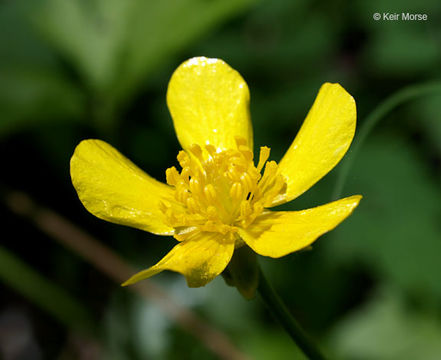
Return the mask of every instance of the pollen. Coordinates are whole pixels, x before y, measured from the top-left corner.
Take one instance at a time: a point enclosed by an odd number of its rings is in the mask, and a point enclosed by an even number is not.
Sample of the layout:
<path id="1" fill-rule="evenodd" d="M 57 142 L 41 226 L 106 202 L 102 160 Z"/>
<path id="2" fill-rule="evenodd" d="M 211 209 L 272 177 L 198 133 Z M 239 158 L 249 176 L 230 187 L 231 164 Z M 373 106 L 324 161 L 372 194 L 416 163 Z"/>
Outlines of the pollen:
<path id="1" fill-rule="evenodd" d="M 241 138 L 236 138 L 236 149 L 231 149 L 219 151 L 212 145 L 201 146 L 192 144 L 188 152 L 180 151 L 177 157 L 181 169 L 180 173 L 175 167 L 167 168 L 166 173 L 167 183 L 175 189 L 175 200 L 182 206 L 178 207 L 164 203 L 160 204 L 161 211 L 165 214 L 167 224 L 175 229 L 175 236 L 178 240 L 182 240 L 190 233 L 194 231 L 217 232 L 227 235 L 226 238 L 237 239 L 236 235 L 238 228 L 246 228 L 272 203 L 275 198 L 286 191 L 286 184 L 283 176 L 279 173 L 277 163 L 273 161 L 267 161 L 271 150 L 267 147 L 261 147 L 257 167 L 254 163 L 253 153 L 246 145 L 246 141 Z"/>

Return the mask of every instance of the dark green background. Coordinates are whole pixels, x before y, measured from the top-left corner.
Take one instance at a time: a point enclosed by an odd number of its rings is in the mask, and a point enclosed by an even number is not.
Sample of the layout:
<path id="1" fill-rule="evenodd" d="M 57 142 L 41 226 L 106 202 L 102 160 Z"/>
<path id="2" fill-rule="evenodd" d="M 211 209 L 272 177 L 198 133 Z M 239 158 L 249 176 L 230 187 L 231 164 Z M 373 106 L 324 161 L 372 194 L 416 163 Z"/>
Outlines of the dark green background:
<path id="1" fill-rule="evenodd" d="M 359 130 L 368 114 L 388 96 L 408 85 L 441 79 L 441 6 L 438 0 L 344 1 L 164 0 L 73 0 L 5 1 L 0 2 L 0 161 L 2 200 L 15 190 L 24 191 L 40 205 L 52 209 L 102 241 L 137 267 L 151 266 L 174 245 L 174 240 L 103 222 L 87 213 L 78 200 L 69 178 L 69 160 L 76 145 L 84 138 L 97 138 L 108 141 L 150 174 L 164 181 L 165 169 L 176 163 L 175 157 L 179 149 L 165 101 L 167 83 L 174 69 L 184 60 L 199 55 L 221 58 L 241 73 L 249 85 L 256 147 L 266 145 L 272 147 L 272 159 L 279 160 L 290 144 L 323 82 L 340 82 L 357 100 Z M 270 279 L 301 323 L 319 340 L 326 353 L 338 359 L 441 359 L 441 93 L 415 99 L 395 109 L 375 127 L 355 157 L 342 195 L 361 194 L 365 197 L 353 216 L 331 233 L 319 239 L 311 251 L 293 254 L 279 260 L 259 259 Z M 15 215 L 3 201 L 0 206 L 1 223 L 0 272 L 0 350 L 6 360 L 14 339 L 28 339 L 17 359 L 82 359 L 80 349 L 99 349 L 90 359 L 215 359 L 211 352 L 162 314 L 152 302 L 144 301 L 116 285 L 85 260 L 49 238 L 28 219 Z M 165 272 L 151 280 L 224 333 L 252 359 L 289 359 L 298 352 L 258 299 L 247 302 L 232 288 L 228 288 L 220 277 L 202 289 L 187 289 L 183 276 Z M 301 209 L 330 201 L 339 167 L 286 208 Z M 372 20 L 375 12 L 407 12 L 428 14 L 427 22 Z"/>

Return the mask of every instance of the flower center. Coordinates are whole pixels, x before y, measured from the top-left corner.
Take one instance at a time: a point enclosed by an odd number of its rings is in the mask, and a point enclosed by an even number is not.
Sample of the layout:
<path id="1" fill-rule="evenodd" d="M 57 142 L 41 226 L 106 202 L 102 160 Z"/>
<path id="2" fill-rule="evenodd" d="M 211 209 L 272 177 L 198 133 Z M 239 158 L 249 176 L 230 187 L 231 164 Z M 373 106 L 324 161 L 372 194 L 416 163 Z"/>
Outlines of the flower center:
<path id="1" fill-rule="evenodd" d="M 166 173 L 167 183 L 175 188 L 175 199 L 183 206 L 178 209 L 164 203 L 161 204 L 161 209 L 165 215 L 168 225 L 175 229 L 175 234 L 179 236 L 196 230 L 229 234 L 233 239 L 238 227 L 246 228 L 262 213 L 265 207 L 271 205 L 274 198 L 285 191 L 286 185 L 282 175 L 278 174 L 278 164 L 273 161 L 267 161 L 271 150 L 267 147 L 261 147 L 258 165 L 254 165 L 252 152 L 246 145 L 246 141 L 241 138 L 236 138 L 236 148 L 217 152 L 214 146 L 206 145 L 203 149 L 198 145 L 191 145 L 189 154 L 184 151 L 180 151 L 177 158 L 182 169 L 180 173 L 175 167 L 167 168 Z"/>

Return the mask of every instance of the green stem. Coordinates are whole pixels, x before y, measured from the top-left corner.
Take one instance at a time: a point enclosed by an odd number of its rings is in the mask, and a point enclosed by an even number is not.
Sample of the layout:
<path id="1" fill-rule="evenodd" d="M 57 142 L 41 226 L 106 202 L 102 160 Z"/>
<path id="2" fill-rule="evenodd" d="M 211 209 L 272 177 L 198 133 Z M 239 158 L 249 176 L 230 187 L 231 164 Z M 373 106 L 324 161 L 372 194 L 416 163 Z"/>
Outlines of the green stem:
<path id="1" fill-rule="evenodd" d="M 331 199 L 335 200 L 341 197 L 342 191 L 351 166 L 358 152 L 369 134 L 379 121 L 398 106 L 408 101 L 425 95 L 440 92 L 441 94 L 441 83 L 436 82 L 412 85 L 400 90 L 387 98 L 387 99 L 378 105 L 367 117 L 360 129 L 356 138 L 356 141 L 352 147 L 351 151 L 347 155 L 339 170 L 333 194 Z"/>
<path id="2" fill-rule="evenodd" d="M 315 344 L 290 313 L 286 306 L 270 284 L 269 284 L 262 271 L 259 268 L 259 282 L 258 291 L 261 297 L 269 309 L 277 319 L 294 341 L 307 357 L 312 360 L 324 360 L 325 358 L 320 352 Z"/>

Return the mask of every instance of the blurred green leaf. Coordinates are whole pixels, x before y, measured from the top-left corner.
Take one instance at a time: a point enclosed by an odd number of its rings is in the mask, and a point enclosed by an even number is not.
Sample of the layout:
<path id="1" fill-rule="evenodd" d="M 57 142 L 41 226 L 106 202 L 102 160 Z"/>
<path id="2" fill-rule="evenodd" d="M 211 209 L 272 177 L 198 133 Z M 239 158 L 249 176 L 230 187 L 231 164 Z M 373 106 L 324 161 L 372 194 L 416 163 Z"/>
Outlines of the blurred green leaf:
<path id="1" fill-rule="evenodd" d="M 66 326 L 84 333 L 94 333 L 96 330 L 93 317 L 84 306 L 74 299 L 60 287 L 50 282 L 35 271 L 5 248 L 0 246 L 0 279 L 6 284 L 11 287 L 16 291 L 29 299 L 36 305 L 51 315 Z"/>
<path id="2" fill-rule="evenodd" d="M 100 0 L 88 1 L 74 0 L 70 1 L 56 0 L 44 0 L 29 11 L 29 15 L 43 35 L 70 61 L 74 64 L 82 76 L 86 84 L 96 91 L 100 91 L 109 87 L 118 70 L 118 63 L 123 41 L 126 35 L 128 16 L 134 5 L 136 0 L 121 1 L 117 0 Z"/>
<path id="3" fill-rule="evenodd" d="M 376 360 L 381 359 L 394 360 L 413 359 L 438 360 L 441 353 L 441 326 L 436 317 L 429 313 L 419 312 L 405 304 L 402 296 L 391 289 L 384 290 L 375 296 L 363 307 L 358 309 L 341 321 L 333 331 L 329 341 L 339 358 L 357 360 Z"/>
<path id="4" fill-rule="evenodd" d="M 30 66 L 20 68 L 14 66 L 8 67 L 4 66 L 0 71 L 0 77 L 2 80 L 0 88 L 0 108 L 3 110 L 0 118 L 0 136 L 30 125 L 40 125 L 54 121 L 61 122 L 72 121 L 78 119 L 83 113 L 84 99 L 80 92 L 55 71 L 39 68 L 33 68 Z"/>
<path id="5" fill-rule="evenodd" d="M 119 102 L 131 96 L 135 90 L 158 65 L 169 60 L 168 57 L 216 25 L 250 5 L 255 0 L 211 0 L 178 0 L 156 1 L 132 0 L 125 1 L 113 0 L 96 0 L 88 2 L 77 0 L 70 1 L 56 0 L 46 0 L 41 3 L 41 7 L 36 8 L 38 28 L 58 50 L 74 63 L 84 78 L 85 82 L 104 97 L 104 102 Z"/>
<path id="6" fill-rule="evenodd" d="M 24 19 L 23 10 L 16 2 L 0 4 L 0 106 L 1 110 L 0 121 L 0 136 L 28 125 L 32 125 L 54 121 L 63 122 L 79 118 L 84 110 L 84 98 L 78 89 L 65 75 L 57 64 L 53 54 L 35 35 Z"/>
<path id="7" fill-rule="evenodd" d="M 393 22 L 386 27 L 383 26 L 373 37 L 364 54 L 364 61 L 369 70 L 374 72 L 380 75 L 409 77 L 415 74 L 422 73 L 439 62 L 440 58 L 439 46 L 436 37 L 428 36 L 427 31 L 421 24 L 415 24 L 411 22 L 402 21 L 395 24 Z"/>
<path id="8" fill-rule="evenodd" d="M 132 89 L 138 87 L 155 68 L 163 62 L 170 61 L 169 57 L 179 50 L 187 46 L 193 41 L 212 29 L 217 25 L 247 8 L 257 0 L 186 0 L 149 1 L 137 0 L 134 5 L 132 16 L 129 22 L 128 36 L 124 56 L 125 64 L 122 69 L 118 83 L 119 91 L 131 93 Z M 204 54 L 194 54 L 195 56 Z"/>
<path id="9" fill-rule="evenodd" d="M 419 157 L 410 143 L 389 132 L 388 136 L 371 137 L 359 153 L 356 161 L 349 175 L 349 185 L 346 190 L 347 194 L 361 193 L 364 197 L 360 205 L 351 217 L 330 234 L 331 238 L 327 243 L 332 254 L 328 255 L 339 261 L 350 262 L 359 261 L 370 266 L 379 276 L 386 278 L 410 290 L 422 291 L 441 297 L 441 284 L 438 277 L 441 272 L 441 250 L 439 200 L 441 196 L 441 190 L 436 180 L 430 173 L 423 157 Z"/>

